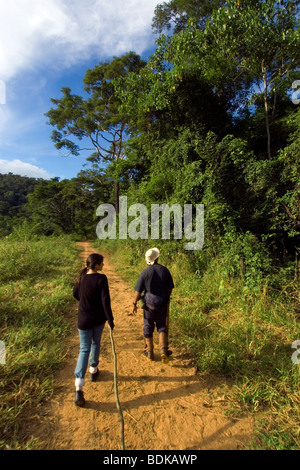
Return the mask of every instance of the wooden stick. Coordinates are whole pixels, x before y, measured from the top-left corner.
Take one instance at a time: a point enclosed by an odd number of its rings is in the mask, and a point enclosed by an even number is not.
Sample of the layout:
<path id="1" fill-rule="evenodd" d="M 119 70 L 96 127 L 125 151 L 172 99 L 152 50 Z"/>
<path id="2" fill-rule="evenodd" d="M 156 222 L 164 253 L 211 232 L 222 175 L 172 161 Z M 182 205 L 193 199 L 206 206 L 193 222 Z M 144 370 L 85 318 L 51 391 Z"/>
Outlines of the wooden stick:
<path id="1" fill-rule="evenodd" d="M 110 329 L 110 335 L 114 360 L 114 387 L 117 406 L 120 418 L 121 426 L 121 449 L 125 451 L 124 434 L 124 421 L 122 412 L 121 408 L 118 394 L 117 373 L 117 365 L 116 354 L 113 336 L 111 327 Z"/>

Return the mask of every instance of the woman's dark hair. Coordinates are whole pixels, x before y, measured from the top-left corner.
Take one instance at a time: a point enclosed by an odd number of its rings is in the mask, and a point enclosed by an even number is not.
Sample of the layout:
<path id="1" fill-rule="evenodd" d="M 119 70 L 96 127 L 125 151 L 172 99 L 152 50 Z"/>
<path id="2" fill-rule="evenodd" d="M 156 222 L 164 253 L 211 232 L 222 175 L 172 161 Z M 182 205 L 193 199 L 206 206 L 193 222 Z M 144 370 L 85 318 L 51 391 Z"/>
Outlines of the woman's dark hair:
<path id="1" fill-rule="evenodd" d="M 102 263 L 104 258 L 101 254 L 93 253 L 89 255 L 86 261 L 86 267 L 80 271 L 79 275 L 77 276 L 76 283 L 77 287 L 79 285 L 82 279 L 86 274 L 89 269 L 90 269 L 94 270 L 95 266 Z"/>

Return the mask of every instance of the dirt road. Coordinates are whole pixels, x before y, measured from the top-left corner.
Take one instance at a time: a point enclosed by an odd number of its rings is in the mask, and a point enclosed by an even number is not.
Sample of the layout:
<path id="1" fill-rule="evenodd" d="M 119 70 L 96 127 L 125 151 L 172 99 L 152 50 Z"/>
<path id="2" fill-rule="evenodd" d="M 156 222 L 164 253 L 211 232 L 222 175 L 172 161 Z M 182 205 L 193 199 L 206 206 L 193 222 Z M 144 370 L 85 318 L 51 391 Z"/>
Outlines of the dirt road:
<path id="1" fill-rule="evenodd" d="M 172 347 L 173 353 L 170 363 L 166 366 L 159 361 L 158 336 L 154 337 L 155 347 L 155 362 L 150 362 L 141 355 L 144 344 L 142 337 L 143 322 L 141 308 L 136 316 L 131 315 L 133 295 L 131 287 L 118 277 L 110 263 L 109 258 L 105 256 L 103 273 L 108 277 L 115 323 L 115 328 L 113 332 L 118 364 L 118 391 L 124 419 L 124 437 L 126 450 L 173 450 L 244 449 L 249 444 L 253 429 L 251 417 L 232 421 L 224 416 L 220 396 L 222 392 L 222 379 L 208 378 L 197 374 L 189 356 L 183 351 Z M 76 303 L 70 317 L 73 333 L 68 340 L 68 349 L 66 355 L 66 365 L 57 374 L 55 396 L 50 403 L 45 405 L 44 416 L 40 428 L 31 431 L 34 437 L 40 439 L 36 448 L 46 450 L 121 450 L 121 429 L 114 391 L 114 364 L 108 325 L 104 330 L 101 346 L 100 365 L 100 375 L 97 383 L 91 383 L 87 373 L 84 389 L 86 401 L 85 408 L 79 408 L 74 405 L 74 370 L 78 354 L 79 344 L 76 322 Z M 83 261 L 93 251 L 89 243 L 81 243 Z"/>

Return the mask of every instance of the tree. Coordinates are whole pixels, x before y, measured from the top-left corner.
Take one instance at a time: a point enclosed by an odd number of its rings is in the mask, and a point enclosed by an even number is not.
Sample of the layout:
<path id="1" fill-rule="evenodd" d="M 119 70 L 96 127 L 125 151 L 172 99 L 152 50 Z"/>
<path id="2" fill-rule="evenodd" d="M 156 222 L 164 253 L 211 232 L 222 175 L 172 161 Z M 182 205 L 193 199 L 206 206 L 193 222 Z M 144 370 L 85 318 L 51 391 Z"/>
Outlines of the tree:
<path id="1" fill-rule="evenodd" d="M 289 99 L 288 92 L 299 66 L 299 52 L 298 48 L 299 28 L 294 2 L 290 0 L 238 1 L 229 0 L 222 8 L 213 10 L 202 27 L 196 18 L 192 16 L 176 34 L 158 37 L 156 51 L 149 59 L 147 66 L 137 73 L 131 73 L 119 81 L 116 88 L 123 112 L 130 116 L 130 129 L 135 137 L 128 142 L 129 160 L 138 150 L 147 166 L 142 176 L 135 179 L 128 192 L 133 200 L 135 195 L 148 204 L 155 202 L 186 202 L 207 204 L 206 227 L 211 235 L 218 233 L 221 237 L 227 233 L 250 232 L 264 240 L 278 253 L 280 245 L 286 247 L 298 226 L 299 214 L 299 188 L 287 181 L 286 175 L 296 172 L 296 163 L 292 163 L 291 147 L 287 148 L 289 160 L 282 164 L 282 152 L 278 158 L 278 151 L 286 146 L 293 126 L 289 118 L 295 107 Z M 284 207 L 286 213 L 284 217 L 280 213 Z M 282 232 L 278 230 L 283 219 Z"/>
<path id="2" fill-rule="evenodd" d="M 72 233 L 72 213 L 62 195 L 62 189 L 68 182 L 68 180 L 59 181 L 59 178 L 53 178 L 50 180 L 41 180 L 32 193 L 28 195 L 28 199 L 27 212 L 32 223 L 35 227 L 35 232 L 39 235 L 58 235 L 64 233 Z"/>
<path id="3" fill-rule="evenodd" d="M 67 181 L 61 186 L 61 196 L 63 201 L 67 208 L 71 212 L 72 224 L 72 232 L 81 237 L 85 237 L 86 238 L 95 236 L 97 223 L 96 210 L 99 204 L 109 201 L 111 184 L 102 172 L 95 170 L 89 170 L 87 171 L 81 171 L 77 176 L 77 177 Z"/>
<path id="4" fill-rule="evenodd" d="M 135 52 L 131 52 L 119 58 L 114 58 L 109 62 L 104 62 L 87 71 L 84 78 L 84 89 L 87 94 L 87 99 L 71 93 L 71 89 L 67 87 L 62 88 L 63 98 L 50 100 L 56 107 L 48 111 L 49 123 L 57 129 L 52 132 L 52 139 L 58 149 L 67 149 L 70 155 L 78 155 L 82 149 L 77 142 L 87 138 L 93 147 L 87 149 L 96 151 L 87 159 L 97 166 L 102 162 L 114 164 L 115 205 L 118 213 L 119 187 L 119 180 L 120 176 L 118 163 L 125 158 L 124 143 L 127 138 L 127 125 L 126 116 L 119 112 L 119 99 L 115 96 L 114 80 L 131 72 L 138 70 L 146 64 Z"/>
<path id="5" fill-rule="evenodd" d="M 213 10 L 205 24 L 205 28 L 201 29 L 196 18 L 191 18 L 179 33 L 165 39 L 164 60 L 171 61 L 172 67 L 168 76 L 168 87 L 178 93 L 183 75 L 192 72 L 212 87 L 214 94 L 227 103 L 227 109 L 236 118 L 244 114 L 246 109 L 256 112 L 258 118 L 262 110 L 265 128 L 267 157 L 271 160 L 272 148 L 272 127 L 275 123 L 277 106 L 287 99 L 287 92 L 297 75 L 300 64 L 299 31 L 299 20 L 295 2 L 291 0 L 244 1 L 230 0 L 221 8 Z M 192 2 L 175 2 L 163 6 L 170 8 L 175 5 L 192 5 Z"/>
<path id="6" fill-rule="evenodd" d="M 183 30 L 187 27 L 189 21 L 192 17 L 197 23 L 198 27 L 202 29 L 205 27 L 205 23 L 215 9 L 225 4 L 225 0 L 171 0 L 171 1 L 158 4 L 155 9 L 155 17 L 154 15 L 152 26 L 155 32 L 162 33 L 165 29 L 169 31 L 173 27 L 174 32 L 175 34 Z"/>
<path id="7" fill-rule="evenodd" d="M 95 169 L 82 171 L 74 179 L 59 181 L 58 177 L 50 180 L 41 180 L 35 187 L 33 192 L 27 196 L 29 201 L 26 207 L 27 219 L 31 222 L 33 229 L 33 233 L 40 235 L 58 235 L 63 233 L 72 234 L 82 237 L 91 237 L 95 235 L 97 222 L 96 210 L 99 204 L 109 201 L 111 190 L 111 185 L 109 179 L 101 172 Z"/>
<path id="8" fill-rule="evenodd" d="M 243 81 L 248 84 L 248 92 L 242 105 L 250 104 L 259 108 L 262 102 L 264 109 L 264 115 L 267 140 L 267 155 L 271 160 L 271 120 L 274 115 L 279 98 L 286 96 L 287 91 L 290 87 L 300 62 L 299 35 L 299 20 L 297 16 L 296 3 L 291 0 L 265 0 L 243 5 L 234 0 L 228 0 L 227 6 L 216 11 L 206 25 L 204 46 L 207 52 L 205 58 L 208 70 L 214 70 L 216 82 L 222 87 L 220 77 L 226 84 L 226 74 L 229 70 L 237 83 Z"/>
<path id="9" fill-rule="evenodd" d="M 148 140 L 154 137 L 159 139 L 174 138 L 183 127 L 187 126 L 195 129 L 202 128 L 203 132 L 213 131 L 217 133 L 224 133 L 230 122 L 230 118 L 227 114 L 228 101 L 224 94 L 219 96 L 214 90 L 214 85 L 204 74 L 198 61 L 199 47 L 196 43 L 198 30 L 187 30 L 170 38 L 163 35 L 157 40 L 157 49 L 150 57 L 146 66 L 138 72 L 129 74 L 116 82 L 116 91 L 120 99 L 122 111 L 129 117 L 131 131 L 136 133 L 145 132 Z"/>
<path id="10" fill-rule="evenodd" d="M 15 226 L 19 224 L 26 216 L 25 209 L 25 205 L 27 202 L 27 195 L 33 191 L 35 186 L 39 183 L 38 179 L 16 175 L 9 173 L 7 174 L 0 174 L 0 236 L 6 236 L 10 234 Z"/>

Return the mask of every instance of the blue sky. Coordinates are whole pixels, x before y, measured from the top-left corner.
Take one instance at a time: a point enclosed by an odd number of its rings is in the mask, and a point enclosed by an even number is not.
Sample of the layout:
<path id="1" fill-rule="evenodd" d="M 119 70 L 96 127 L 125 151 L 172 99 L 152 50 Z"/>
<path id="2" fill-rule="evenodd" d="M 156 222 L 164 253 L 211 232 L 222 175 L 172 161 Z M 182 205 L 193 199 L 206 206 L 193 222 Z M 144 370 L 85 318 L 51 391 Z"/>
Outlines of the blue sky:
<path id="1" fill-rule="evenodd" d="M 44 115 L 52 105 L 49 98 L 60 98 L 62 86 L 69 86 L 74 93 L 82 94 L 82 80 L 87 69 L 93 67 L 100 62 L 133 50 L 145 58 L 155 49 L 155 36 L 152 31 L 151 26 L 155 6 L 163 2 L 156 0 L 79 0 L 0 0 L 0 173 L 11 173 L 40 178 L 58 177 L 62 179 L 75 177 L 86 162 L 87 152 L 77 157 L 65 157 L 56 149 L 50 138 L 53 128 L 47 124 L 47 119 Z"/>

